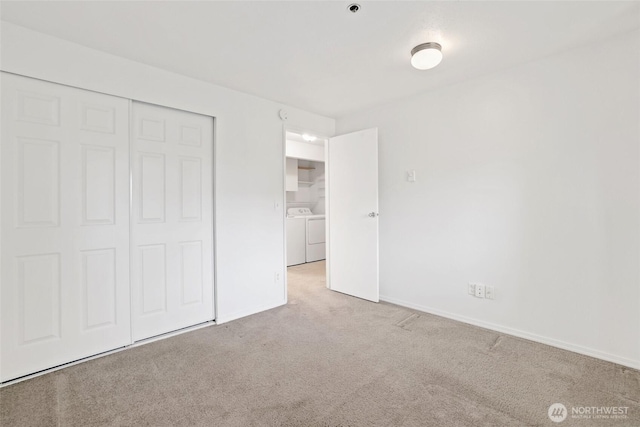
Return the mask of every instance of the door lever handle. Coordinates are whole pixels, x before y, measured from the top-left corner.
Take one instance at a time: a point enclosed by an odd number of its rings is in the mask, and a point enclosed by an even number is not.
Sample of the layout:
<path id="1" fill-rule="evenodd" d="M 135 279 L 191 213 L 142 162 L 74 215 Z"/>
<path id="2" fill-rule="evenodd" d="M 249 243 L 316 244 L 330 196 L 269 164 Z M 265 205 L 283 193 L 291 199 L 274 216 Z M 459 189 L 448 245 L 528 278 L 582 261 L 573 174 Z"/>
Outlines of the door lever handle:
<path id="1" fill-rule="evenodd" d="M 368 215 L 369 217 L 374 218 L 380 215 L 378 214 L 380 213 L 374 212 L 370 212 Z"/>

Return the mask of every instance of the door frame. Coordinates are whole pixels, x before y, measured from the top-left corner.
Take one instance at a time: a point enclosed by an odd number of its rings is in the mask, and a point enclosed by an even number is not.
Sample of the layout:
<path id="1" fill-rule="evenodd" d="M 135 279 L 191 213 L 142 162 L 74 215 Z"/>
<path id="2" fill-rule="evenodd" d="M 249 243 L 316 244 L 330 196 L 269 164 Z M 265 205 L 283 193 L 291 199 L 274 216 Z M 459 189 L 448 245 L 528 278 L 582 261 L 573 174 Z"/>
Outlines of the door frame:
<path id="1" fill-rule="evenodd" d="M 287 241 L 286 222 L 287 216 L 286 212 L 287 208 L 286 173 L 286 161 L 287 157 L 286 152 L 286 132 L 292 132 L 300 134 L 307 133 L 325 141 L 324 143 L 325 163 L 325 210 L 328 211 L 328 200 L 329 185 L 327 168 L 328 162 L 328 142 L 331 137 L 306 127 L 291 125 L 283 122 L 282 131 L 282 158 L 283 162 L 282 169 L 282 201 L 283 213 L 282 218 L 283 240 L 283 250 L 284 294 L 283 298 L 284 304 L 288 304 L 287 245 Z M 329 264 L 330 260 L 328 247 L 329 247 L 328 237 L 329 223 L 329 216 L 327 211 L 325 216 L 326 224 L 325 240 L 326 248 L 326 264 L 325 273 L 327 288 L 330 289 L 329 282 Z"/>

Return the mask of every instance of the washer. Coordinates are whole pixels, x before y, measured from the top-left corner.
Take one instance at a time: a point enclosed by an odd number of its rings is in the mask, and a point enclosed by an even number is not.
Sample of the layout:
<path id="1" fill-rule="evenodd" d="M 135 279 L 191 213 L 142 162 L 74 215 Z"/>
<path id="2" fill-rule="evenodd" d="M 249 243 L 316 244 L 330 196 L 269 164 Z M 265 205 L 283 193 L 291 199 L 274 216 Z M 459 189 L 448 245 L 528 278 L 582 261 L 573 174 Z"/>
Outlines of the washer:
<path id="1" fill-rule="evenodd" d="M 307 262 L 312 262 L 322 260 L 326 258 L 326 220 L 324 214 L 313 214 L 309 208 L 289 208 L 287 211 L 287 266 L 295 265 Z"/>

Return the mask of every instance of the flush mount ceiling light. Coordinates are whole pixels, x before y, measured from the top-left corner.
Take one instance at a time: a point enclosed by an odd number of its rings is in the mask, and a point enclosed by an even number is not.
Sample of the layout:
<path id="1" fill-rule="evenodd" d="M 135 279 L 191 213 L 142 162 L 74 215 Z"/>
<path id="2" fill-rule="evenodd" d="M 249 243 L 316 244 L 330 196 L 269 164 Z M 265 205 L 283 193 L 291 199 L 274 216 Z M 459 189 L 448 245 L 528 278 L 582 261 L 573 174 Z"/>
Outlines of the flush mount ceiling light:
<path id="1" fill-rule="evenodd" d="M 436 67 L 441 61 L 443 56 L 441 50 L 442 48 L 440 44 L 435 42 L 427 42 L 414 47 L 411 51 L 411 65 L 418 70 L 426 70 Z"/>
<path id="2" fill-rule="evenodd" d="M 302 137 L 305 141 L 310 142 L 312 142 L 316 140 L 317 138 L 318 137 L 307 134 L 303 134 Z"/>

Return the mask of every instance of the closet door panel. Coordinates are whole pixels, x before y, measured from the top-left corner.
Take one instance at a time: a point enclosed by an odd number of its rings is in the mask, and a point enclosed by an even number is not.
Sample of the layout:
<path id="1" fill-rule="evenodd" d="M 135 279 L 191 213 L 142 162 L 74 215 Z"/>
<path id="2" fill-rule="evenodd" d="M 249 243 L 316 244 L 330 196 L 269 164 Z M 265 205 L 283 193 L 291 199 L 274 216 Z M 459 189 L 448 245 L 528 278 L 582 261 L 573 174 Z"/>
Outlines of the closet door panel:
<path id="1" fill-rule="evenodd" d="M 133 334 L 134 340 L 140 340 L 214 319 L 213 298 L 213 118 L 196 114 L 143 103 L 133 102 L 132 156 L 133 178 L 132 268 Z"/>
<path id="2" fill-rule="evenodd" d="M 0 186 L 1 211 L 0 228 L 2 242 L 0 284 L 0 380 L 5 381 L 126 345 L 131 342 L 130 324 L 129 253 L 129 101 L 122 99 L 10 74 L 2 73 L 2 128 Z"/>

